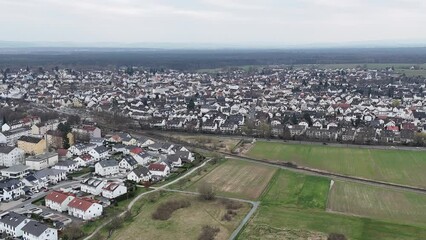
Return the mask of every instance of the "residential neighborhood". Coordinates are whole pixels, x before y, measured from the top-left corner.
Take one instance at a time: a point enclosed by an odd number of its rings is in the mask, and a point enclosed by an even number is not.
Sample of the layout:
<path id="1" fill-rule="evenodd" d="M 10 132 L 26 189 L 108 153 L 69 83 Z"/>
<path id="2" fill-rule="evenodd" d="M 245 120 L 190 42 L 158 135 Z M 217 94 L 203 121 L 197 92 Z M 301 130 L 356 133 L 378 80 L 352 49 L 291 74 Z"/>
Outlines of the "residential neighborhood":
<path id="1" fill-rule="evenodd" d="M 105 208 L 111 207 L 113 203 L 129 198 L 137 185 L 143 187 L 165 179 L 174 171 L 178 170 L 185 164 L 194 161 L 193 153 L 183 146 L 151 139 L 147 137 L 134 136 L 125 132 L 102 133 L 101 129 L 94 123 L 77 124 L 71 125 L 69 119 L 61 118 L 47 122 L 35 121 L 27 127 L 38 131 L 27 131 L 15 141 L 8 141 L 6 137 L 0 145 L 0 202 L 0 235 L 27 239 L 58 239 L 65 227 L 74 222 L 95 221 L 103 216 Z M 6 136 L 10 132 L 20 128 L 4 122 L 2 136 Z M 45 131 L 40 129 L 49 123 L 57 123 L 55 128 L 49 128 Z M 86 134 L 89 138 L 81 138 L 81 134 Z M 30 119 L 40 119 L 34 116 Z"/>

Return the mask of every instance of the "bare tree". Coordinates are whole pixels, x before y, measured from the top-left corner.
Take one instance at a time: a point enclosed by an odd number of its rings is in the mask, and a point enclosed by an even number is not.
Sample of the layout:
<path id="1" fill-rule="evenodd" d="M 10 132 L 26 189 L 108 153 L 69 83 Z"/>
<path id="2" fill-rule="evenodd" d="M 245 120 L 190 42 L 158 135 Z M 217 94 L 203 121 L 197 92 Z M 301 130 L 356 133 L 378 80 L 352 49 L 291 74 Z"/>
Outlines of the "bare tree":
<path id="1" fill-rule="evenodd" d="M 203 182 L 199 185 L 198 190 L 199 194 L 200 192 L 200 197 L 204 200 L 214 200 L 216 195 L 216 193 L 212 184 L 207 182 Z"/>

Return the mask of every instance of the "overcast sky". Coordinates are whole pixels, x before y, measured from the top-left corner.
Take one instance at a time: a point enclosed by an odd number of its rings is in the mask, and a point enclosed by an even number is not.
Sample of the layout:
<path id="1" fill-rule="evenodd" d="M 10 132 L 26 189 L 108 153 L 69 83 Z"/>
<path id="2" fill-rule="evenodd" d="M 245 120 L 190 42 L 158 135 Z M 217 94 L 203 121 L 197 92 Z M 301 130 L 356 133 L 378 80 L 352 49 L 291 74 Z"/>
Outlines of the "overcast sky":
<path id="1" fill-rule="evenodd" d="M 0 41 L 47 41 L 94 42 L 121 42 L 125 43 L 144 42 L 201 43 L 231 44 L 245 43 L 290 44 L 332 43 L 394 40 L 413 40 L 417 41 L 426 39 L 426 0 L 421 0 L 0 0 Z"/>

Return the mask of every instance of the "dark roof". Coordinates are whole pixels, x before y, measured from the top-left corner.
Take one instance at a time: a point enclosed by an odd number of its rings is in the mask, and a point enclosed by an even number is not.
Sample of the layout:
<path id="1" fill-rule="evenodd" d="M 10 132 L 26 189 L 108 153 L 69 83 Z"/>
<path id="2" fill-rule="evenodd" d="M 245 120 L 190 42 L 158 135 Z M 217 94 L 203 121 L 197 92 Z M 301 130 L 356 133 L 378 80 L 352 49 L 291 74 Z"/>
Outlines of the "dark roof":
<path id="1" fill-rule="evenodd" d="M 0 153 L 7 154 L 8 154 L 15 149 L 15 147 L 9 146 L 0 146 Z"/>
<path id="2" fill-rule="evenodd" d="M 77 164 L 75 161 L 71 160 L 66 160 L 64 161 L 60 161 L 55 165 L 58 166 L 63 166 L 67 167 Z"/>
<path id="3" fill-rule="evenodd" d="M 102 167 L 109 167 L 116 166 L 118 165 L 117 161 L 113 160 L 106 160 L 98 162 Z"/>
<path id="4" fill-rule="evenodd" d="M 39 143 L 42 139 L 43 138 L 39 138 L 30 136 L 23 136 L 18 139 L 21 141 L 23 141 L 31 143 Z"/>
<path id="5" fill-rule="evenodd" d="M 12 211 L 1 217 L 0 222 L 5 224 L 6 225 L 16 227 L 24 221 L 25 221 L 26 217 L 23 216 Z"/>
<path id="6" fill-rule="evenodd" d="M 106 147 L 101 145 L 102 146 L 98 146 L 93 149 L 95 152 L 96 150 L 96 152 L 101 154 L 109 151 L 107 147 L 106 149 Z"/>
<path id="7" fill-rule="evenodd" d="M 41 223 L 34 221 L 29 221 L 22 229 L 22 231 L 30 234 L 37 237 L 39 236 L 49 228 L 45 225 Z"/>
<path id="8" fill-rule="evenodd" d="M 138 164 L 138 162 L 134 159 L 135 158 L 131 156 L 127 156 L 122 159 L 125 160 L 129 165 L 134 166 Z"/>
<path id="9" fill-rule="evenodd" d="M 139 167 L 133 170 L 133 172 L 138 176 L 145 176 L 149 174 L 149 172 L 148 168 L 144 167 Z"/>

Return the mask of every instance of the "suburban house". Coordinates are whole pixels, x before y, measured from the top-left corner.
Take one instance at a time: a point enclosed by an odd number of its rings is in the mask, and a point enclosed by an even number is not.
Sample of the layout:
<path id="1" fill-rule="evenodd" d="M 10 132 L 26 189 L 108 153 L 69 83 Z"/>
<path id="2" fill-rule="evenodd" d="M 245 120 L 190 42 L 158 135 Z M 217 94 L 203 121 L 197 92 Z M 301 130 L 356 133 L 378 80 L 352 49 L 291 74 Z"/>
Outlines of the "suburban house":
<path id="1" fill-rule="evenodd" d="M 152 175 L 156 176 L 165 177 L 170 174 L 170 168 L 167 164 L 163 163 L 151 163 L 148 168 Z"/>
<path id="2" fill-rule="evenodd" d="M 146 147 L 150 145 L 155 143 L 154 141 L 148 138 L 144 137 L 141 137 L 137 139 L 137 143 L 138 141 L 137 145 L 139 145 L 141 147 Z"/>
<path id="3" fill-rule="evenodd" d="M 73 194 L 60 191 L 51 191 L 45 198 L 45 206 L 49 208 L 60 212 L 64 212 L 68 210 L 68 205 L 75 197 L 75 195 Z"/>
<path id="4" fill-rule="evenodd" d="M 12 211 L 7 213 L 0 216 L 0 232 L 4 233 L 14 238 L 21 237 L 23 234 L 22 228 L 31 220 L 28 219 L 24 216 L 19 214 Z"/>
<path id="5" fill-rule="evenodd" d="M 70 157 L 74 155 L 75 156 L 80 156 L 86 153 L 88 153 L 97 146 L 94 144 L 84 144 L 80 143 L 72 146 L 68 149 L 68 156 Z"/>
<path id="6" fill-rule="evenodd" d="M 99 161 L 99 160 L 107 158 L 109 155 L 109 149 L 104 146 L 98 146 L 89 151 L 89 154 L 93 157 L 95 161 Z"/>
<path id="7" fill-rule="evenodd" d="M 105 176 L 117 174 L 119 173 L 119 166 L 116 160 L 104 160 L 103 161 L 97 162 L 95 165 L 95 173 L 101 176 Z"/>
<path id="8" fill-rule="evenodd" d="M 35 172 L 33 175 L 36 178 L 42 181 L 47 181 L 47 182 L 52 184 L 56 184 L 67 179 L 66 173 L 67 172 L 62 170 L 52 169 L 47 168 Z"/>
<path id="9" fill-rule="evenodd" d="M 46 140 L 42 138 L 40 138 L 29 136 L 23 136 L 18 139 L 17 144 L 18 148 L 22 149 L 25 153 L 35 155 L 41 154 L 45 152 L 46 150 L 47 145 L 46 144 Z"/>
<path id="10" fill-rule="evenodd" d="M 127 187 L 122 183 L 114 182 L 110 182 L 105 185 L 102 190 L 102 196 L 109 199 L 113 199 L 126 193 L 127 193 Z"/>
<path id="11" fill-rule="evenodd" d="M 133 181 L 137 183 L 146 182 L 150 180 L 151 178 L 151 173 L 148 169 L 148 168 L 140 166 L 134 169 L 127 175 L 127 179 L 131 181 Z"/>
<path id="12" fill-rule="evenodd" d="M 13 200 L 18 198 L 22 195 L 24 194 L 23 187 L 24 189 L 24 185 L 20 180 L 16 179 L 8 179 L 0 181 L 0 201 L 8 201 Z"/>
<path id="13" fill-rule="evenodd" d="M 22 228 L 23 236 L 22 235 L 23 240 L 57 240 L 58 238 L 58 232 L 56 229 L 48 227 L 47 225 L 31 220 Z"/>
<path id="14" fill-rule="evenodd" d="M 119 168 L 122 169 L 128 170 L 132 170 L 137 167 L 138 163 L 133 156 L 127 155 L 129 156 L 125 156 L 119 163 Z"/>
<path id="15" fill-rule="evenodd" d="M 146 152 L 144 152 L 137 154 L 133 155 L 133 158 L 137 161 L 139 165 L 141 165 L 145 166 L 149 164 L 153 158 L 150 154 Z"/>
<path id="16" fill-rule="evenodd" d="M 18 179 L 22 178 L 28 174 L 29 172 L 29 167 L 21 164 L 17 165 L 15 165 L 11 167 L 3 169 L 0 170 L 1 174 L 2 177 L 7 178 L 14 178 Z"/>
<path id="17" fill-rule="evenodd" d="M 81 127 L 75 128 L 74 127 L 72 131 L 78 133 L 76 134 L 81 134 L 90 136 L 90 138 L 101 138 L 101 129 L 95 126 L 86 125 Z"/>
<path id="18" fill-rule="evenodd" d="M 1 146 L 0 144 L 0 166 L 10 167 L 18 164 L 22 164 L 24 163 L 25 153 L 22 149 L 16 147 L 8 146 Z"/>
<path id="19" fill-rule="evenodd" d="M 90 220 L 94 218 L 98 217 L 102 215 L 103 209 L 102 205 L 100 204 L 96 201 L 92 199 L 83 198 L 79 198 L 75 197 L 68 205 L 68 213 L 72 216 L 83 219 L 84 220 Z"/>
<path id="20" fill-rule="evenodd" d="M 22 180 L 23 184 L 31 191 L 39 191 L 41 188 L 49 186 L 48 185 L 48 179 L 39 179 L 34 176 L 34 174 L 26 176 Z"/>
<path id="21" fill-rule="evenodd" d="M 83 180 L 82 180 L 80 185 L 81 187 L 81 191 L 84 192 L 95 195 L 97 195 L 101 194 L 102 190 L 102 189 L 107 183 L 107 181 L 105 180 L 94 178 L 88 178 Z"/>
<path id="22" fill-rule="evenodd" d="M 59 162 L 51 168 L 66 171 L 68 173 L 76 171 L 78 168 L 78 163 L 76 161 L 70 160 L 64 160 Z"/>
<path id="23" fill-rule="evenodd" d="M 173 168 L 177 167 L 181 167 L 182 165 L 182 160 L 179 155 L 175 154 L 170 154 L 172 155 L 168 155 L 166 159 L 166 162 Z"/>
<path id="24" fill-rule="evenodd" d="M 48 153 L 46 153 L 34 156 L 28 157 L 25 162 L 25 165 L 29 167 L 30 169 L 35 170 L 39 170 L 47 168 L 53 166 L 57 164 L 59 159 L 58 154 L 59 153 L 54 152 L 50 153 L 49 151 Z"/>
<path id="25" fill-rule="evenodd" d="M 85 167 L 90 165 L 94 163 L 95 162 L 93 158 L 90 154 L 84 154 L 74 158 L 73 162 L 74 161 L 78 163 L 76 164 L 80 167 Z"/>

